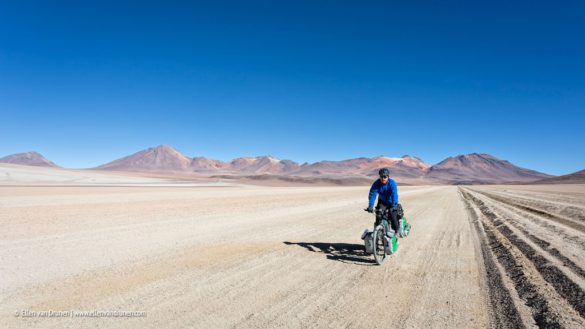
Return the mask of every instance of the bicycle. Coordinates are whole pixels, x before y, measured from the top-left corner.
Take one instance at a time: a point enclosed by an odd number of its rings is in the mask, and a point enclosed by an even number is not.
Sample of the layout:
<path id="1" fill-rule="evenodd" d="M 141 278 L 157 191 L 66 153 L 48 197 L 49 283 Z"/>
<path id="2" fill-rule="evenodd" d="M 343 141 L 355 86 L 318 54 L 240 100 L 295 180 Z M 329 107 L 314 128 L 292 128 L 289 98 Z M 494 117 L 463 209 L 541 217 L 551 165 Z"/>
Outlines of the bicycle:
<path id="1" fill-rule="evenodd" d="M 396 253 L 399 244 L 397 237 L 405 237 L 409 235 L 412 226 L 407 222 L 405 217 L 403 217 L 402 207 L 400 207 L 399 215 L 400 215 L 399 225 L 402 229 L 399 234 L 392 229 L 388 221 L 390 209 L 386 209 L 383 213 L 380 209 L 376 209 L 376 220 L 374 224 L 374 229 L 371 233 L 366 229 L 362 235 L 365 245 L 366 253 L 373 254 L 375 260 L 378 265 L 382 265 L 388 256 Z"/>

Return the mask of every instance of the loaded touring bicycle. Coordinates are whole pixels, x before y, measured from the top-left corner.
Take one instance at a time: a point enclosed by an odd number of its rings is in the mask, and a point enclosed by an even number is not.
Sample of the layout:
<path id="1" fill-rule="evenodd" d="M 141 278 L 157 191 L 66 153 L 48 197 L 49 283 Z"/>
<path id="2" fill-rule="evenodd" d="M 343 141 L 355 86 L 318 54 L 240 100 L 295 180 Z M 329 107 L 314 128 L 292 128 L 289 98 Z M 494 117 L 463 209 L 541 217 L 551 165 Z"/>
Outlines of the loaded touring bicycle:
<path id="1" fill-rule="evenodd" d="M 363 233 L 361 238 L 364 242 L 365 250 L 367 254 L 372 254 L 377 264 L 381 265 L 389 255 L 391 255 L 397 252 L 399 244 L 398 237 L 403 238 L 409 235 L 411 230 L 411 226 L 406 219 L 402 207 L 399 203 L 397 206 L 391 209 L 387 208 L 376 210 L 376 220 L 374 224 L 374 230 L 370 231 L 366 229 Z M 394 231 L 389 224 L 390 211 L 396 211 L 397 213 L 399 227 L 398 232 Z"/>

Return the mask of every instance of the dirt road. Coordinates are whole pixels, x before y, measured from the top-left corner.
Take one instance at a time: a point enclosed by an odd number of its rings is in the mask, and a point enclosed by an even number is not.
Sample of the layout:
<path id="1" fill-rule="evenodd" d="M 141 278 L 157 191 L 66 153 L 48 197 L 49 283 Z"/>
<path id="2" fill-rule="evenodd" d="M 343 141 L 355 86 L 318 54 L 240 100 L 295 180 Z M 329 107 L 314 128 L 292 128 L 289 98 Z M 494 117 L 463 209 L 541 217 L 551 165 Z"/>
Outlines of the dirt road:
<path id="1" fill-rule="evenodd" d="M 0 310 L 2 328 L 87 328 L 275 328 L 387 328 L 391 325 L 404 328 L 483 328 L 504 323 L 531 326 L 537 324 L 539 317 L 532 317 L 534 308 L 515 292 L 515 282 L 502 273 L 508 273 L 493 254 L 498 248 L 492 240 L 503 241 L 496 224 L 481 209 L 480 199 L 489 207 L 502 201 L 489 201 L 485 191 L 454 187 L 401 187 L 399 196 L 413 227 L 412 235 L 402 241 L 399 250 L 382 266 L 376 266 L 371 257 L 364 254 L 360 236 L 365 227 L 372 228 L 373 218 L 362 210 L 366 204 L 367 187 L 306 187 L 274 188 L 245 186 L 184 188 L 44 187 L 0 188 Z M 538 266 L 529 266 L 530 257 L 525 257 L 529 280 L 548 306 L 557 323 L 569 327 L 584 324 L 577 298 L 555 292 L 546 279 L 533 278 L 541 274 Z M 568 254 L 560 237 L 554 246 L 566 260 L 547 253 L 546 258 L 555 264 L 573 262 L 573 268 L 555 267 L 581 290 L 584 286 L 577 269 L 582 268 L 583 246 L 578 233 Z M 508 318 L 497 317 L 499 301 L 514 305 L 517 311 Z M 567 234 L 576 231 L 557 221 L 551 221 Z M 125 317 L 115 317 L 113 311 L 128 311 Z M 525 261 L 520 253 L 513 253 L 515 260 Z M 495 276 L 502 286 L 492 287 Z"/>

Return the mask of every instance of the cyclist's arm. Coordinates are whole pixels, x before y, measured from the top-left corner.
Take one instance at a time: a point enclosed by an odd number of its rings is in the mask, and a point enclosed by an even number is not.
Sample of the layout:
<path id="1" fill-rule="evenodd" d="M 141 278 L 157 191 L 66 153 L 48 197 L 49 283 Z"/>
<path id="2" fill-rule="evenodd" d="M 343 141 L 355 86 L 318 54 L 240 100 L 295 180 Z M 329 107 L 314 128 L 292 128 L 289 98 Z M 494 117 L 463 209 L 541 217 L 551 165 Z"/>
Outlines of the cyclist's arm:
<path id="1" fill-rule="evenodd" d="M 394 180 L 391 180 L 390 182 L 390 186 L 392 194 L 392 206 L 396 206 L 398 203 L 398 193 L 396 184 Z"/>
<path id="2" fill-rule="evenodd" d="M 376 186 L 377 181 L 372 184 L 369 194 L 369 207 L 373 207 L 378 193 L 378 187 Z"/>

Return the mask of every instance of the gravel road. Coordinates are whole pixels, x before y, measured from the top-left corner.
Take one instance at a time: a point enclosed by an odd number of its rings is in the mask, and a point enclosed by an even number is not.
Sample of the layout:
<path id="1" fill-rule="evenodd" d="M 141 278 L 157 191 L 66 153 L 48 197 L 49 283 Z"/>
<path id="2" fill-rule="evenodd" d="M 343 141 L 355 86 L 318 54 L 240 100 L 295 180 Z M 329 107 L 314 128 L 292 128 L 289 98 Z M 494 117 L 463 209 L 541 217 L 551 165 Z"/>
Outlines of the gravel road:
<path id="1" fill-rule="evenodd" d="M 583 312 L 583 265 L 585 260 L 582 212 L 584 195 L 572 190 L 562 199 L 556 191 L 515 189 L 507 187 L 460 187 L 450 186 L 400 187 L 400 200 L 413 227 L 412 235 L 400 241 L 399 251 L 379 267 L 364 253 L 360 234 L 373 225 L 373 216 L 363 211 L 367 201 L 368 187 L 276 187 L 222 186 L 204 187 L 0 187 L 0 320 L 3 328 L 377 328 L 469 328 L 539 326 L 582 327 L 585 323 Z"/>

